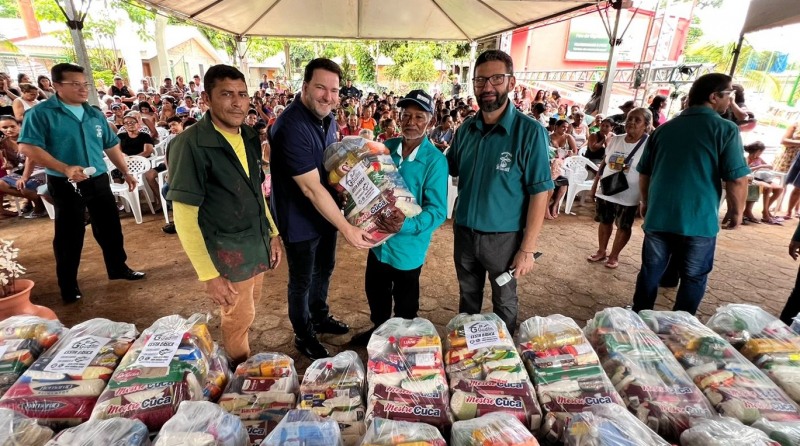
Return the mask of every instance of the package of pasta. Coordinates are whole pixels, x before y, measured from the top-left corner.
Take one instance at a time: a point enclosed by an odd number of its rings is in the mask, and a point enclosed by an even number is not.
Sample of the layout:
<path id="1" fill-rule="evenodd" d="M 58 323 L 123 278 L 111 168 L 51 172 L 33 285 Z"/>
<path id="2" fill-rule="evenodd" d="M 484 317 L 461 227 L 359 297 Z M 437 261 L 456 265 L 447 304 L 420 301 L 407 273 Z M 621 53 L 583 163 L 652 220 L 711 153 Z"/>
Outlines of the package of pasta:
<path id="1" fill-rule="evenodd" d="M 698 418 L 692 419 L 690 428 L 681 433 L 680 442 L 681 446 L 782 446 L 776 441 L 772 440 L 762 431 L 745 425 L 735 419 L 727 417 L 715 417 L 706 419 Z"/>
<path id="2" fill-rule="evenodd" d="M 247 446 L 249 442 L 247 433 L 240 419 L 236 416 L 228 413 L 219 406 L 208 401 L 182 401 L 174 416 L 164 423 L 152 446 Z"/>
<path id="3" fill-rule="evenodd" d="M 706 325 L 733 345 L 749 360 L 764 372 L 796 402 L 800 402 L 800 336 L 779 319 L 756 306 L 741 304 L 731 304 L 719 307 Z"/>
<path id="4" fill-rule="evenodd" d="M 50 427 L 56 431 L 75 426 L 88 420 L 103 389 L 138 334 L 134 324 L 113 322 L 105 319 L 92 319 L 75 326 L 67 332 L 32 364 L 8 390 L 0 401 L 0 407 L 8 408 L 35 419 L 42 425 Z"/>
<path id="5" fill-rule="evenodd" d="M 20 315 L 10 317 L 0 322 L 0 395 L 1 397 L 23 372 L 27 370 L 39 356 L 43 352 L 52 346 L 66 330 L 60 321 L 45 319 L 36 316 Z"/>
<path id="6" fill-rule="evenodd" d="M 221 352 L 216 349 L 208 330 L 208 316 L 204 314 L 195 314 L 187 319 L 177 315 L 173 315 L 160 318 L 144 331 L 125 356 L 100 397 L 91 418 L 106 419 L 117 417 L 141 420 L 152 432 L 158 431 L 164 423 L 174 415 L 182 401 L 199 401 L 205 399 L 204 389 L 207 384 L 211 364 L 217 360 L 212 356 Z"/>
<path id="7" fill-rule="evenodd" d="M 564 444 L 567 446 L 671 446 L 623 407 L 615 404 L 604 404 L 590 407 L 584 411 L 575 414 L 569 421 L 565 434 Z"/>
<path id="8" fill-rule="evenodd" d="M 502 413 L 489 413 L 478 418 L 455 422 L 452 427 L 451 438 L 451 446 L 539 446 L 538 442 L 525 426 L 516 417 L 510 417 Z"/>
<path id="9" fill-rule="evenodd" d="M 772 440 L 777 442 L 782 446 L 793 446 L 800 445 L 800 422 L 772 422 L 761 418 L 750 426 L 765 433 Z"/>
<path id="10" fill-rule="evenodd" d="M 357 444 L 365 431 L 365 401 L 363 396 L 364 392 L 365 375 L 363 363 L 354 351 L 344 351 L 331 358 L 325 358 L 316 360 L 307 368 L 300 385 L 298 409 L 307 409 L 320 416 L 337 422 L 345 445 Z"/>
<path id="11" fill-rule="evenodd" d="M 53 437 L 53 431 L 49 428 L 38 425 L 35 420 L 29 418 L 10 409 L 0 408 L 0 446 L 14 446 L 18 445 L 33 446 L 43 446 Z"/>
<path id="12" fill-rule="evenodd" d="M 453 318 L 447 326 L 447 336 L 445 346 L 445 368 L 450 381 L 451 398 L 450 406 L 456 420 L 465 420 L 481 416 L 487 413 L 500 412 L 509 413 L 533 430 L 539 429 L 541 422 L 541 412 L 530 379 L 504 322 L 494 313 L 472 315 L 460 314 Z"/>
<path id="13" fill-rule="evenodd" d="M 339 425 L 334 419 L 321 417 L 311 410 L 291 410 L 286 415 L 261 444 L 261 446 L 280 446 L 291 445 L 314 446 L 344 446 Z"/>
<path id="14" fill-rule="evenodd" d="M 361 228 L 371 235 L 371 241 L 375 243 L 388 239 L 392 235 L 380 231 L 377 226 L 378 219 L 391 217 L 393 213 L 400 212 L 407 217 L 413 217 L 421 213 L 421 208 L 409 190 L 392 159 L 387 148 L 381 143 L 358 137 L 346 137 L 340 142 L 334 143 L 327 147 L 324 154 L 324 166 L 329 173 L 328 180 L 329 184 L 342 194 L 344 203 L 344 214 L 350 223 Z"/>
<path id="15" fill-rule="evenodd" d="M 550 442 L 563 441 L 563 434 L 571 415 L 582 411 L 591 406 L 602 404 L 622 404 L 622 400 L 602 368 L 597 355 L 579 327 L 571 318 L 556 314 L 545 317 L 536 316 L 522 323 L 517 338 L 520 354 L 534 382 L 538 399 L 544 412 L 544 416 L 540 430 L 543 437 Z"/>
<path id="16" fill-rule="evenodd" d="M 685 312 L 677 312 L 644 310 L 638 314 L 653 331 L 657 333 L 697 386 L 705 395 L 720 415 L 732 417 L 748 425 L 763 417 L 771 421 L 791 421 L 800 420 L 800 409 L 779 387 L 721 336 L 699 322 L 697 318 Z"/>
<path id="17" fill-rule="evenodd" d="M 274 429 L 286 413 L 297 405 L 297 396 L 299 385 L 293 359 L 286 355 L 278 353 L 259 353 L 249 358 L 237 367 L 230 382 L 219 401 L 220 406 L 230 413 L 239 416 L 248 432 L 251 445 L 259 445 L 270 431 Z"/>
<path id="18" fill-rule="evenodd" d="M 428 424 L 423 423 L 388 420 L 381 418 L 375 418 L 370 424 L 366 434 L 360 444 L 362 446 L 446 446 L 447 443 L 438 429 Z"/>
<path id="19" fill-rule="evenodd" d="M 441 340 L 434 326 L 430 321 L 420 318 L 412 319 L 392 318 L 377 328 L 373 334 L 367 346 L 368 358 L 367 372 L 368 394 L 367 423 L 376 418 L 427 423 L 443 430 L 449 428 L 453 421 L 449 406 L 449 393 L 444 369 Z"/>
<path id="20" fill-rule="evenodd" d="M 659 337 L 631 310 L 620 308 L 608 308 L 598 313 L 587 323 L 584 332 L 598 354 L 604 369 L 630 411 L 642 422 L 666 439 L 677 442 L 682 431 L 688 428 L 690 417 L 710 417 L 716 413 L 705 397 Z"/>
<path id="21" fill-rule="evenodd" d="M 63 430 L 45 446 L 151 446 L 147 427 L 141 421 L 118 418 L 107 420 L 91 420 L 78 426 Z"/>

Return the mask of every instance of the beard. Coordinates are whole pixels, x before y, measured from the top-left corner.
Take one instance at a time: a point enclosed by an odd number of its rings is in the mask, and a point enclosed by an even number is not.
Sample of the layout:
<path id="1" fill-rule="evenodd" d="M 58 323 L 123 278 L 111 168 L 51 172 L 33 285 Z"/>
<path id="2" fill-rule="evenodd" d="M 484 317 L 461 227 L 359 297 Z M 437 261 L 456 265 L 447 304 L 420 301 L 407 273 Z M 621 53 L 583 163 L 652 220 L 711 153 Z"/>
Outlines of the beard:
<path id="1" fill-rule="evenodd" d="M 483 93 L 478 97 L 478 101 L 479 109 L 483 112 L 490 113 L 495 111 L 501 108 L 506 102 L 508 98 L 508 90 L 501 90 L 497 89 L 494 93 Z M 491 96 L 491 94 L 495 96 L 494 100 L 489 99 L 484 96 Z"/>

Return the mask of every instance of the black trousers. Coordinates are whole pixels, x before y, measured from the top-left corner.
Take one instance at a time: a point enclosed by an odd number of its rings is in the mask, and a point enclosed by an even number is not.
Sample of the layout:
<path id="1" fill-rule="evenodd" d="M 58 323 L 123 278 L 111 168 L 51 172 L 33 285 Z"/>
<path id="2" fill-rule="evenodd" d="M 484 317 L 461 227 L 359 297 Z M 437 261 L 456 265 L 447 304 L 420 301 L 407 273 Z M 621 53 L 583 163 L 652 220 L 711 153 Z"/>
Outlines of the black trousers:
<path id="1" fill-rule="evenodd" d="M 800 312 L 800 269 L 797 274 L 795 285 L 790 295 L 780 316 L 781 321 L 782 321 L 788 325 L 792 324 L 793 320 Z"/>
<path id="2" fill-rule="evenodd" d="M 394 302 L 394 316 L 409 319 L 416 318 L 419 308 L 419 279 L 422 267 L 406 271 L 397 269 L 388 264 L 381 262 L 374 253 L 370 250 L 368 257 L 365 276 L 365 289 L 371 314 L 371 320 L 376 327 L 385 322 L 392 317 L 392 306 Z"/>
<path id="3" fill-rule="evenodd" d="M 85 231 L 84 217 L 86 209 L 89 211 L 93 236 L 101 247 L 107 272 L 111 276 L 125 271 L 127 257 L 124 249 L 122 231 L 115 199 L 111 191 L 107 173 L 77 183 L 78 191 L 66 178 L 47 175 L 48 190 L 54 202 L 55 212 L 55 234 L 53 242 L 58 282 L 63 296 L 72 293 L 77 286 L 77 275 L 83 246 Z"/>

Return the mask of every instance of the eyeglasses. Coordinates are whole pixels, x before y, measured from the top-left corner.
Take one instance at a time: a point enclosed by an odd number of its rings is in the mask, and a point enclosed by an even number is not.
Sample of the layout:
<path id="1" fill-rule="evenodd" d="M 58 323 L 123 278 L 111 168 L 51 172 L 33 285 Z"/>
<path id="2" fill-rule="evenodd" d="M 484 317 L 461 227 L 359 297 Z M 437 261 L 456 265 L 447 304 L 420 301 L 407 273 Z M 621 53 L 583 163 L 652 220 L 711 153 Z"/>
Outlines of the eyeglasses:
<path id="1" fill-rule="evenodd" d="M 722 97 L 727 96 L 732 96 L 735 92 L 735 90 L 731 89 L 727 89 L 715 93 Z"/>
<path id="2" fill-rule="evenodd" d="M 489 77 L 477 77 L 473 78 L 473 85 L 476 87 L 484 87 L 488 80 L 491 85 L 496 86 L 500 85 L 505 82 L 505 78 L 513 76 L 511 74 L 496 74 Z"/>
<path id="3" fill-rule="evenodd" d="M 69 86 L 75 89 L 89 89 L 90 84 L 88 83 L 73 82 L 75 81 L 71 82 L 54 82 L 62 85 Z"/>
<path id="4" fill-rule="evenodd" d="M 126 126 L 132 126 L 137 125 L 137 122 L 132 122 L 128 121 L 130 122 L 123 122 L 123 125 Z"/>

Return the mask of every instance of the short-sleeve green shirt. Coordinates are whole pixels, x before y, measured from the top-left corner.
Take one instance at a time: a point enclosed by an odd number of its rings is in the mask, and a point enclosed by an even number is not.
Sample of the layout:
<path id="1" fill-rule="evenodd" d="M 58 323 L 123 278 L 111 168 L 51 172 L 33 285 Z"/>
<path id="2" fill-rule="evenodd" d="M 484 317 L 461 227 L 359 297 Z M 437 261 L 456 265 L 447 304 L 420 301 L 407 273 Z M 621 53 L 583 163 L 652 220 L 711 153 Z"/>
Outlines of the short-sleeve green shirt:
<path id="1" fill-rule="evenodd" d="M 715 237 L 719 230 L 718 213 L 721 195 L 722 181 L 732 181 L 751 173 L 745 161 L 743 146 L 738 127 L 732 122 L 724 119 L 710 107 L 696 105 L 685 110 L 679 115 L 658 127 L 648 140 L 636 169 L 641 173 L 650 177 L 647 211 L 643 227 L 645 231 L 673 233 L 685 236 Z"/>
<path id="2" fill-rule="evenodd" d="M 95 177 L 108 171 L 103 155 L 104 150 L 110 149 L 119 144 L 119 139 L 111 130 L 105 117 L 101 112 L 85 103 L 81 105 L 85 110 L 81 121 L 59 99 L 57 94 L 28 110 L 25 115 L 18 142 L 33 145 L 43 149 L 56 159 L 70 166 L 94 167 L 96 170 Z M 62 173 L 46 168 L 47 175 L 65 177 Z"/>
<path id="3" fill-rule="evenodd" d="M 488 232 L 518 232 L 526 226 L 527 209 L 530 196 L 553 189 L 548 156 L 548 136 L 545 128 L 533 119 L 521 113 L 508 101 L 504 112 L 497 124 L 491 127 L 484 123 L 480 114 L 468 119 L 459 127 L 447 155 L 450 175 L 458 178 L 458 199 L 455 211 L 455 223 L 476 230 Z"/>

